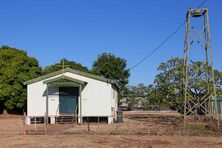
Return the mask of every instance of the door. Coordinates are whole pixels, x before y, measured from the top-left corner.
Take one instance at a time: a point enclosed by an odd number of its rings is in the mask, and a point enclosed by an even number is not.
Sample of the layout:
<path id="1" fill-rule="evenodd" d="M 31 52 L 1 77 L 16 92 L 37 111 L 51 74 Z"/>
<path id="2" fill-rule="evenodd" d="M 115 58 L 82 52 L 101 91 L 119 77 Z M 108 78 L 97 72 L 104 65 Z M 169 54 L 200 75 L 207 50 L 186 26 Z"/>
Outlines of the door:
<path id="1" fill-rule="evenodd" d="M 75 93 L 74 88 L 67 87 L 63 87 L 59 89 L 59 110 L 60 114 L 72 114 L 76 111 L 77 105 L 78 97 Z"/>

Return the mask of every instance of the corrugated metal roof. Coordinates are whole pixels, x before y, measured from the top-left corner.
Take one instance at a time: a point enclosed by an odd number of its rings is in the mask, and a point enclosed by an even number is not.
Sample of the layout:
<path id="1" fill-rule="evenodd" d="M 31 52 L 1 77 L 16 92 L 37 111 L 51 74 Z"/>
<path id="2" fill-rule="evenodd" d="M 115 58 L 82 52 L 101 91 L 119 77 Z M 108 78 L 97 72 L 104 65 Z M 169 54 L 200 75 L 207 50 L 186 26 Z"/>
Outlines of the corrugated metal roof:
<path id="1" fill-rule="evenodd" d="M 63 70 L 61 70 L 54 72 L 38 77 L 24 82 L 24 85 L 28 85 L 42 80 L 48 79 L 48 78 L 56 76 L 66 72 L 68 72 L 79 75 L 90 78 L 101 81 L 112 84 L 119 89 L 119 87 L 115 80 L 110 79 L 102 77 L 102 76 L 95 75 L 90 73 L 83 72 L 78 70 L 75 70 L 70 68 L 66 68 Z"/>

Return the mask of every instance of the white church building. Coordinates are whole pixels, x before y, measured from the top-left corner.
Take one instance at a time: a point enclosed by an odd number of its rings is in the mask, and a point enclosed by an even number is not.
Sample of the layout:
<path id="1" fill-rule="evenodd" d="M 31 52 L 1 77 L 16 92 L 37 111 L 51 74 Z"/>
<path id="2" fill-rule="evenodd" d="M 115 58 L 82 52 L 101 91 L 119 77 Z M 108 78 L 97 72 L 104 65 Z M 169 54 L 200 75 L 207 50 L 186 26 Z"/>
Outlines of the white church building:
<path id="1" fill-rule="evenodd" d="M 24 82 L 25 85 L 27 85 L 27 124 L 30 124 L 33 118 L 37 118 L 45 117 L 46 121 L 50 124 L 54 124 L 59 122 L 63 123 L 64 122 L 82 123 L 85 121 L 113 123 L 116 119 L 116 112 L 118 109 L 118 91 L 119 87 L 114 80 L 109 79 L 99 76 L 91 74 L 68 68 L 67 68 L 33 79 Z"/>

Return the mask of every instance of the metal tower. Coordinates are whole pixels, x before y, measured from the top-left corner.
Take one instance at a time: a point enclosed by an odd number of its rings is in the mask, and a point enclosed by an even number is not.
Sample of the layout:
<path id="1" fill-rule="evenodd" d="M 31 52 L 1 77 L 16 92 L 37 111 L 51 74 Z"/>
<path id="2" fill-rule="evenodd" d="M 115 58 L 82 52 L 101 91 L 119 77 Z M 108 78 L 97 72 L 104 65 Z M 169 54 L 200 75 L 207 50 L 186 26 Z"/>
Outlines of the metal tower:
<path id="1" fill-rule="evenodd" d="M 199 8 L 195 9 L 189 9 L 187 13 L 186 20 L 185 42 L 184 45 L 184 81 L 183 79 L 184 87 L 184 125 L 188 116 L 194 116 L 198 118 L 201 116 L 206 116 L 219 122 L 217 110 L 216 94 L 216 90 L 214 78 L 214 72 L 212 58 L 212 48 L 210 34 L 210 28 L 208 12 L 208 8 Z M 192 86 L 196 85 L 194 77 L 198 77 L 202 81 L 201 86 L 195 86 L 199 88 L 201 87 L 204 91 L 200 93 L 200 91 L 198 96 L 195 95 L 194 90 Z M 198 59 L 199 63 L 194 61 L 194 59 Z M 198 52 L 194 55 L 192 55 L 193 52 Z"/>

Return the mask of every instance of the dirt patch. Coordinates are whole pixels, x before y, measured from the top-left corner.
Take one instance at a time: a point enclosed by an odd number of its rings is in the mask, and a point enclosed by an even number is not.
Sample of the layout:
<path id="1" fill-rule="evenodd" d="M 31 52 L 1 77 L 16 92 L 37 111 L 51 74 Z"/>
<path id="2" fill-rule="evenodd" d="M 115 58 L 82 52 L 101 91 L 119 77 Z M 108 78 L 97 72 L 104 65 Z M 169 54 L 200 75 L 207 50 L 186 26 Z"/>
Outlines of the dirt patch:
<path id="1" fill-rule="evenodd" d="M 181 125 L 180 115 L 173 113 L 174 114 L 147 112 L 149 113 L 141 112 L 129 112 L 124 114 L 124 123 L 117 123 L 109 125 L 105 124 L 90 124 L 90 131 L 89 133 L 87 124 L 79 125 L 76 124 L 72 125 L 47 125 L 47 135 L 33 135 L 25 136 L 23 124 L 21 117 L 14 117 L 0 118 L 0 147 L 45 147 L 49 148 L 60 147 L 123 147 L 147 147 L 151 148 L 180 147 L 199 147 L 203 148 L 208 147 L 222 147 L 222 138 L 221 134 L 210 130 L 206 129 L 203 124 L 193 123 L 188 124 L 185 130 Z M 33 126 L 28 127 L 33 129 Z"/>

